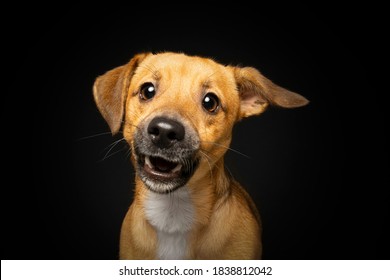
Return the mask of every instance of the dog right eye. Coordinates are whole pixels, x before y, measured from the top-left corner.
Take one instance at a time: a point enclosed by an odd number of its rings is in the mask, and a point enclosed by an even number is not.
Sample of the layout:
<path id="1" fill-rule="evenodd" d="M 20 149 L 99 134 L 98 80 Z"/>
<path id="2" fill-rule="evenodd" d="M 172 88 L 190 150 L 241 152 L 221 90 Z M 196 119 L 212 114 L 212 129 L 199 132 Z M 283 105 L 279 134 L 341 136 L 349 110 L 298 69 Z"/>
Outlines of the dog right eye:
<path id="1" fill-rule="evenodd" d="M 139 95 L 140 99 L 145 101 L 150 99 L 154 97 L 156 93 L 154 85 L 152 83 L 148 82 L 149 83 L 144 83 L 141 87 Z"/>
<path id="2" fill-rule="evenodd" d="M 202 105 L 205 110 L 210 113 L 213 114 L 217 112 L 220 106 L 220 102 L 218 98 L 214 93 L 210 92 L 204 96 L 204 97 L 202 101 Z"/>

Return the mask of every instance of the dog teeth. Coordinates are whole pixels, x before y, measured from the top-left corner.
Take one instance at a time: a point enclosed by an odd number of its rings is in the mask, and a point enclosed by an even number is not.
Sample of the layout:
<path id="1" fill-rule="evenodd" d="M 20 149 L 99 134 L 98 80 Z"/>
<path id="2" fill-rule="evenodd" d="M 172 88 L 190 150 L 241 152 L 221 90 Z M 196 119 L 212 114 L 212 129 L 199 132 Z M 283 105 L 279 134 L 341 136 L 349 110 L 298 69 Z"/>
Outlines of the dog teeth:
<path id="1" fill-rule="evenodd" d="M 172 171 L 172 173 L 179 172 L 181 170 L 182 166 L 182 164 L 178 164 Z"/>
<path id="2" fill-rule="evenodd" d="M 150 156 L 145 156 L 145 165 L 146 165 L 151 169 L 158 169 L 158 166 L 153 165 L 151 161 Z M 170 172 L 172 173 L 176 173 L 181 171 L 182 167 L 182 164 L 178 163 Z"/>
<path id="3" fill-rule="evenodd" d="M 145 156 L 145 160 L 146 166 L 147 164 L 149 168 L 151 169 L 155 168 L 154 167 L 150 160 L 149 156 Z"/>

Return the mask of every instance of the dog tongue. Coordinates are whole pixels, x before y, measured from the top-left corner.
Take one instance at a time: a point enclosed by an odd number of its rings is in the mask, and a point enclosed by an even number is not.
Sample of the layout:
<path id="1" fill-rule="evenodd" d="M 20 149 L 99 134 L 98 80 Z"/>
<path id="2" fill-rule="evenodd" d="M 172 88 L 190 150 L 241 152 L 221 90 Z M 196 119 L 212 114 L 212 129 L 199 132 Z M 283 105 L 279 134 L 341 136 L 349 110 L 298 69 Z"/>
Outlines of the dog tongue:
<path id="1" fill-rule="evenodd" d="M 158 157 L 151 157 L 150 160 L 154 167 L 160 171 L 164 172 L 168 172 L 175 168 L 178 164 L 173 162 L 170 162 Z"/>

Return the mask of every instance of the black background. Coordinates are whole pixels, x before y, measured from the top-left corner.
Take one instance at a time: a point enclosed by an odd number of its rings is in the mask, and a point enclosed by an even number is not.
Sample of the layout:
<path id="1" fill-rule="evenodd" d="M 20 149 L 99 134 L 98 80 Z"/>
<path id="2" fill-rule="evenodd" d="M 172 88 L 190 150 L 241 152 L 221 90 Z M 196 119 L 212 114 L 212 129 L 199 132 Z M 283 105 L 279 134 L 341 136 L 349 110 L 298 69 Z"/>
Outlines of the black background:
<path id="1" fill-rule="evenodd" d="M 23 5 L 3 10 L 9 17 L 2 17 L 3 65 L 2 128 L 2 259 L 117 259 L 120 225 L 132 197 L 134 172 L 126 154 L 126 146 L 121 142 L 109 151 L 110 145 L 121 137 L 108 134 L 87 138 L 96 134 L 108 132 L 108 127 L 98 112 L 92 97 L 92 86 L 95 78 L 106 71 L 125 63 L 136 53 L 146 51 L 180 51 L 190 54 L 212 57 L 223 63 L 255 67 L 276 83 L 309 98 L 309 106 L 292 110 L 271 108 L 261 116 L 242 121 L 235 127 L 232 147 L 251 158 L 230 151 L 227 155 L 227 165 L 236 178 L 245 186 L 256 202 L 263 218 L 264 259 L 389 259 L 389 207 L 388 182 L 389 162 L 386 115 L 385 109 L 388 90 L 381 85 L 387 80 L 381 67 L 385 65 L 383 21 L 380 7 L 351 5 L 345 8 L 329 3 L 316 7 L 294 1 L 294 6 L 255 4 L 224 4 L 213 8 L 208 4 L 197 2 L 183 2 L 174 10 L 166 4 L 140 3 L 136 6 L 114 4 L 96 5 L 92 7 Z"/>

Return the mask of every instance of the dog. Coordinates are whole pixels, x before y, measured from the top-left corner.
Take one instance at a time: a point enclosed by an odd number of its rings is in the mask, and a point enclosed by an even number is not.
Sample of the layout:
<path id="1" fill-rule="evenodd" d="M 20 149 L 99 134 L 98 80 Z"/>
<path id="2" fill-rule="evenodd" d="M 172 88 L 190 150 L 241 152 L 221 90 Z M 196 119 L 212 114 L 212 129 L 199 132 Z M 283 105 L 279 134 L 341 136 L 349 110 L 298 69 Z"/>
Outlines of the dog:
<path id="1" fill-rule="evenodd" d="M 119 248 L 119 259 L 262 259 L 262 228 L 260 216 L 254 202 L 245 190 L 224 168 L 224 156 L 231 142 L 233 125 L 244 118 L 263 113 L 269 105 L 287 108 L 294 108 L 306 105 L 308 101 L 305 97 L 276 85 L 254 68 L 223 65 L 213 59 L 173 52 L 147 53 L 137 53 L 126 65 L 120 66 L 96 78 L 93 87 L 94 99 L 99 110 L 114 135 L 121 130 L 131 150 L 131 160 L 136 170 L 134 199 L 122 223 Z"/>

